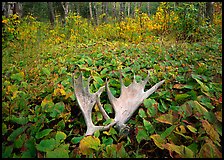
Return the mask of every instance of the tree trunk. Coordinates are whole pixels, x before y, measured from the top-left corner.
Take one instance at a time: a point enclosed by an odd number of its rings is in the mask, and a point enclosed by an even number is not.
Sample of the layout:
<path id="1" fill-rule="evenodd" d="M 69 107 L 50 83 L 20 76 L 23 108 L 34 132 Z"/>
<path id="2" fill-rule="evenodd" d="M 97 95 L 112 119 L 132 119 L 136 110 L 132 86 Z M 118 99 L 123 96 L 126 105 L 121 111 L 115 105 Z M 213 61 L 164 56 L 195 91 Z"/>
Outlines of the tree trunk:
<path id="1" fill-rule="evenodd" d="M 99 25 L 98 14 L 97 2 L 93 2 L 93 3 L 95 14 L 94 13 L 96 25 Z"/>
<path id="2" fill-rule="evenodd" d="M 147 4 L 147 6 L 148 16 L 150 16 L 150 2 L 146 2 Z"/>
<path id="3" fill-rule="evenodd" d="M 54 27 L 55 18 L 53 6 L 53 2 L 47 2 L 49 11 L 49 16 L 52 28 L 53 27 Z"/>
<path id="4" fill-rule="evenodd" d="M 93 19 L 92 6 L 92 2 L 89 2 L 89 7 L 90 17 L 91 21 Z"/>
<path id="5" fill-rule="evenodd" d="M 131 2 L 127 2 L 127 6 L 128 4 L 127 9 L 128 7 L 127 12 L 129 18 L 130 14 Z"/>
<path id="6" fill-rule="evenodd" d="M 211 25 L 213 22 L 213 9 L 214 7 L 213 6 L 214 2 L 206 2 L 206 11 L 205 15 L 207 19 L 207 20 Z"/>
<path id="7" fill-rule="evenodd" d="M 137 2 L 134 2 L 133 12 L 133 16 L 134 18 L 136 14 L 136 10 Z"/>
<path id="8" fill-rule="evenodd" d="M 66 22 L 66 20 L 65 20 L 68 15 L 68 6 L 69 2 L 61 2 L 61 9 L 62 7 L 61 17 L 62 25 L 65 26 Z"/>

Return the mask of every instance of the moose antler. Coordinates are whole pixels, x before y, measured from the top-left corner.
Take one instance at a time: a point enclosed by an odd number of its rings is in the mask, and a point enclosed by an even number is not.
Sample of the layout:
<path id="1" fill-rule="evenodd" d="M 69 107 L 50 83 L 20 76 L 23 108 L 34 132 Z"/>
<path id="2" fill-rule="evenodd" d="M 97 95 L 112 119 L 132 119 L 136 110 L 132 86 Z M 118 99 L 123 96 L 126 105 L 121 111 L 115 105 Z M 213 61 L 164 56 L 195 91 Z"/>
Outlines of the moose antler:
<path id="1" fill-rule="evenodd" d="M 74 73 L 72 76 L 74 89 L 75 95 L 77 99 L 79 105 L 85 120 L 85 122 L 87 126 L 87 130 L 85 134 L 86 135 L 92 135 L 95 131 L 100 130 L 105 130 L 109 129 L 109 127 L 114 125 L 116 123 L 114 122 L 106 126 L 95 126 L 92 121 L 92 115 L 91 117 L 93 107 L 97 100 L 99 104 L 99 98 L 105 87 L 104 86 L 99 89 L 96 93 L 90 93 L 89 88 L 90 77 L 88 78 L 87 87 L 84 88 L 83 84 L 82 73 L 81 73 L 78 79 L 74 79 Z M 100 104 L 99 106 L 100 110 L 105 118 L 107 118 L 109 117 L 104 110 Z"/>
<path id="2" fill-rule="evenodd" d="M 165 80 L 163 80 L 154 85 L 154 86 L 145 92 L 144 91 L 145 86 L 147 82 L 149 79 L 149 71 L 148 74 L 145 80 L 139 83 L 137 83 L 135 79 L 135 75 L 134 74 L 134 79 L 132 84 L 130 84 L 127 88 L 123 83 L 122 78 L 122 74 L 120 73 L 121 93 L 120 97 L 119 98 L 115 98 L 112 94 L 108 86 L 108 81 L 106 81 L 106 88 L 110 103 L 111 103 L 115 111 L 115 119 L 116 125 L 120 131 L 128 127 L 125 124 L 130 118 L 137 109 L 142 103 L 144 99 L 145 99 L 149 96 L 154 92 L 155 92 L 157 88 L 163 84 Z"/>
<path id="3" fill-rule="evenodd" d="M 106 79 L 106 88 L 109 99 L 115 111 L 115 116 L 114 121 L 109 124 L 106 126 L 96 126 L 93 124 L 91 115 L 94 104 L 97 103 L 100 110 L 102 114 L 105 119 L 109 119 L 110 118 L 105 111 L 102 106 L 100 102 L 100 96 L 103 91 L 105 87 L 105 86 L 101 87 L 96 93 L 90 93 L 89 88 L 90 76 L 88 79 L 87 87 L 84 88 L 82 76 L 82 72 L 79 77 L 80 78 L 74 79 L 74 73 L 72 76 L 73 80 L 74 92 L 81 110 L 84 117 L 87 128 L 85 135 L 92 135 L 95 131 L 100 130 L 106 130 L 110 128 L 112 126 L 116 124 L 116 126 L 119 130 L 120 132 L 123 131 L 127 131 L 125 130 L 129 128 L 128 127 L 125 123 L 130 119 L 133 114 L 137 109 L 143 101 L 145 99 L 154 92 L 155 92 L 157 88 L 163 84 L 165 80 L 163 80 L 156 84 L 151 88 L 148 91 L 144 92 L 144 89 L 146 84 L 149 79 L 149 73 L 145 80 L 139 83 L 137 83 L 135 79 L 135 75 L 134 74 L 134 79 L 132 84 L 131 84 L 127 87 L 123 84 L 122 79 L 122 75 L 120 72 L 121 94 L 119 98 L 115 98 L 112 94 L 110 90 L 108 85 L 108 81 Z"/>

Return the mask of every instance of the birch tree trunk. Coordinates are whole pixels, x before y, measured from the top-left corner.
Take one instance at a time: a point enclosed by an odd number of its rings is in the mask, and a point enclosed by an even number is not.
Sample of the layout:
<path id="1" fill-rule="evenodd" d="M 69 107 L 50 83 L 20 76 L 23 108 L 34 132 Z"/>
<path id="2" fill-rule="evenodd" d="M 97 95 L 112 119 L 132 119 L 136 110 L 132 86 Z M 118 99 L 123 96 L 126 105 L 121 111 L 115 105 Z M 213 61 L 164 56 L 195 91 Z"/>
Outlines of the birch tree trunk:
<path id="1" fill-rule="evenodd" d="M 128 4 L 127 9 L 127 15 L 129 18 L 130 14 L 131 2 L 127 2 L 127 6 Z"/>
<path id="2" fill-rule="evenodd" d="M 150 16 L 150 2 L 147 2 L 147 6 L 148 16 Z"/>
<path id="3" fill-rule="evenodd" d="M 133 16 L 134 18 L 136 14 L 135 11 L 136 13 L 137 2 L 134 2 L 133 12 Z"/>
<path id="4" fill-rule="evenodd" d="M 89 2 L 89 7 L 90 17 L 91 21 L 93 19 L 92 6 L 92 2 Z"/>

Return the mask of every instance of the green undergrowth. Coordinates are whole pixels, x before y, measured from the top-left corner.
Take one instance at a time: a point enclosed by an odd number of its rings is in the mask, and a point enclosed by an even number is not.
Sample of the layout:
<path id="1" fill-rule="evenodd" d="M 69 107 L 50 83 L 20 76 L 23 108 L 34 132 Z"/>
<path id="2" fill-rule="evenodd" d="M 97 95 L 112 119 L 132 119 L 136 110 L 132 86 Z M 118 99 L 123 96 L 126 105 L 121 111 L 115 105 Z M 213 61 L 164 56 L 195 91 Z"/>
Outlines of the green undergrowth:
<path id="1" fill-rule="evenodd" d="M 2 145 L 3 157 L 104 157 L 217 157 L 221 157 L 222 115 L 222 84 L 221 55 L 220 44 L 207 42 L 195 43 L 191 44 L 187 43 L 173 44 L 167 48 L 161 43 L 146 43 L 134 44 L 116 41 L 112 42 L 104 41 L 99 41 L 85 44 L 62 44 L 43 50 L 46 52 L 25 51 L 23 56 L 19 54 L 3 60 L 2 81 L 2 114 L 3 118 L 2 127 L 3 141 Z M 85 78 L 92 77 L 90 88 L 93 93 L 105 84 L 106 77 L 108 78 L 110 87 L 113 94 L 118 97 L 120 93 L 119 70 L 123 73 L 123 79 L 126 86 L 132 83 L 134 73 L 138 82 L 145 78 L 149 70 L 150 79 L 146 89 L 165 78 L 165 83 L 152 95 L 146 99 L 139 109 L 128 122 L 132 129 L 127 137 L 120 137 L 115 129 L 98 133 L 93 137 L 83 137 L 86 127 L 75 97 L 71 83 L 71 75 L 74 71 L 78 77 L 81 70 Z M 110 116 L 114 116 L 113 111 L 105 91 L 101 94 L 101 102 Z M 94 124 L 101 125 L 105 121 L 95 106 L 93 114 Z M 6 65 L 5 61 L 11 62 Z"/>

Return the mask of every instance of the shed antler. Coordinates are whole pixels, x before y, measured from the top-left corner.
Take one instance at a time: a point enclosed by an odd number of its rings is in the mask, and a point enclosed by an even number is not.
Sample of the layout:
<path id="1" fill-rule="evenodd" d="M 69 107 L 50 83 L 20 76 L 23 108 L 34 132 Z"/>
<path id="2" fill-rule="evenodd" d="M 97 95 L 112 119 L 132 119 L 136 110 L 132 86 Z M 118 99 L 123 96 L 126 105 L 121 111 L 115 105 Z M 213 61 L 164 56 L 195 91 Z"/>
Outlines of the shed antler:
<path id="1" fill-rule="evenodd" d="M 115 111 L 115 117 L 113 122 L 106 126 L 95 126 L 92 121 L 92 115 L 91 117 L 93 107 L 96 102 L 102 114 L 105 119 L 109 119 L 110 118 L 105 111 L 100 103 L 100 96 L 104 89 L 104 86 L 99 89 L 96 93 L 90 93 L 89 88 L 90 77 L 88 78 L 88 82 L 87 87 L 84 87 L 83 83 L 82 74 L 82 72 L 79 77 L 80 78 L 74 79 L 74 73 L 72 77 L 73 78 L 74 92 L 83 115 L 87 126 L 87 130 L 85 135 L 92 135 L 95 131 L 100 130 L 106 130 L 110 128 L 112 126 L 116 124 L 116 125 L 120 132 L 127 128 L 126 122 L 130 119 L 134 112 L 136 111 L 143 101 L 145 99 L 149 96 L 154 92 L 155 92 L 157 88 L 163 84 L 165 80 L 160 81 L 151 88 L 145 92 L 144 91 L 145 86 L 147 82 L 149 79 L 149 73 L 145 80 L 140 82 L 141 83 L 137 83 L 135 79 L 135 75 L 134 78 L 133 83 L 131 84 L 127 87 L 123 84 L 122 79 L 122 75 L 120 72 L 121 94 L 119 98 L 115 98 L 112 94 L 110 90 L 108 85 L 108 81 L 106 79 L 106 88 L 109 99 Z"/>
<path id="2" fill-rule="evenodd" d="M 110 129 L 108 128 L 116 123 L 114 122 L 106 126 L 95 126 L 92 121 L 92 111 L 93 107 L 97 100 L 99 103 L 99 98 L 105 87 L 104 86 L 99 89 L 96 93 L 90 93 L 89 88 L 90 77 L 88 78 L 88 82 L 87 87 L 84 88 L 83 83 L 82 73 L 81 73 L 78 79 L 74 79 L 74 74 L 72 75 L 74 88 L 75 94 L 76 97 L 81 110 L 85 120 L 85 122 L 87 126 L 87 130 L 85 134 L 86 135 L 92 135 L 95 131 L 100 130 L 105 130 Z M 109 117 L 103 109 L 101 105 L 99 105 L 100 109 L 100 110 L 105 118 L 107 118 Z"/>
<path id="3" fill-rule="evenodd" d="M 127 88 L 123 83 L 122 78 L 122 74 L 120 73 L 121 93 L 120 97 L 119 98 L 115 98 L 112 94 L 108 86 L 108 82 L 106 82 L 106 88 L 109 99 L 115 111 L 115 122 L 117 122 L 116 125 L 120 131 L 123 129 L 125 129 L 127 126 L 125 124 L 131 117 L 133 114 L 142 103 L 144 99 L 145 99 L 149 96 L 154 92 L 155 92 L 157 88 L 163 84 L 165 80 L 163 80 L 154 85 L 154 86 L 145 92 L 144 91 L 145 86 L 147 82 L 149 79 L 149 73 L 145 80 L 139 83 L 136 82 L 135 77 L 134 75 L 134 79 L 132 84 L 130 84 Z"/>

